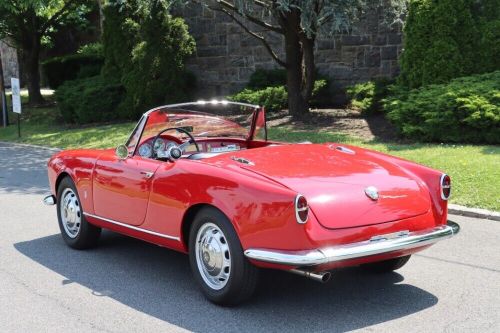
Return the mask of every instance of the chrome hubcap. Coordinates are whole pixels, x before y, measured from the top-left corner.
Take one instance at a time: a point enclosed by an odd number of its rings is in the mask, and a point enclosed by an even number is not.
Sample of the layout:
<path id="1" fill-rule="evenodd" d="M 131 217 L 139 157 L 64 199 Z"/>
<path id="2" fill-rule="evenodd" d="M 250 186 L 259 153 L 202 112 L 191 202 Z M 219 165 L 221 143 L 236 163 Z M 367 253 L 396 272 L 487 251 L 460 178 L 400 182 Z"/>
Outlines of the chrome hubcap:
<path id="1" fill-rule="evenodd" d="M 197 234 L 195 252 L 198 269 L 205 283 L 211 288 L 216 290 L 220 290 L 226 285 L 231 273 L 231 260 L 229 247 L 225 236 L 221 229 L 216 225 L 212 223 L 205 223 L 199 230 Z"/>
<path id="2" fill-rule="evenodd" d="M 69 188 L 65 188 L 61 196 L 60 214 L 61 216 L 62 224 L 67 235 L 71 238 L 75 238 L 78 234 L 80 230 L 81 224 L 81 208 L 77 197 L 73 190 Z"/>

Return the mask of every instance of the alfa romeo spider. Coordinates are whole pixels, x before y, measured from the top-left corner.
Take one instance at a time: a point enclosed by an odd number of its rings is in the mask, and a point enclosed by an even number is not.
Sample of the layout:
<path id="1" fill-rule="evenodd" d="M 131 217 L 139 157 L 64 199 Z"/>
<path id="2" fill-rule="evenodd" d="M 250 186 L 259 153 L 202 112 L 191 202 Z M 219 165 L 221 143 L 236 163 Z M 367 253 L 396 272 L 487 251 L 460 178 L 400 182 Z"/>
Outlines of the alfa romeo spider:
<path id="1" fill-rule="evenodd" d="M 51 194 L 43 198 L 46 204 L 57 205 L 57 216 L 62 238 L 73 249 L 85 249 L 96 245 L 103 228 L 188 254 L 194 278 L 207 298 L 216 304 L 233 305 L 248 299 L 256 288 L 260 269 L 280 269 L 325 283 L 335 268 L 350 266 L 359 266 L 375 272 L 389 272 L 400 268 L 407 263 L 411 255 L 458 233 L 460 228 L 456 223 L 447 220 L 447 202 L 451 193 L 450 177 L 442 172 L 402 159 L 370 150 L 337 143 L 316 144 L 275 142 L 267 139 L 266 115 L 264 108 L 248 104 L 214 100 L 161 106 L 144 113 L 126 142 L 115 149 L 83 149 L 62 151 L 52 156 L 48 163 L 48 172 Z"/>

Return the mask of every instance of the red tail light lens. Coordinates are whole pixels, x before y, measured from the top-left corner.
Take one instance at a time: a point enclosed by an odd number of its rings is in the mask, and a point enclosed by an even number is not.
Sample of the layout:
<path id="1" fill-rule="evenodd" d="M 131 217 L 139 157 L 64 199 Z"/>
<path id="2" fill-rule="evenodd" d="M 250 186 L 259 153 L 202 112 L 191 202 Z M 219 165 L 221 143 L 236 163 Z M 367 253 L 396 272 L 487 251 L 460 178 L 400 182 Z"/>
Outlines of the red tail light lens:
<path id="1" fill-rule="evenodd" d="M 449 176 L 445 174 L 444 173 L 441 177 L 440 183 L 441 189 L 441 198 L 444 200 L 448 200 L 451 194 L 451 180 Z"/>
<path id="2" fill-rule="evenodd" d="M 299 194 L 299 195 L 296 196 L 295 203 L 296 219 L 299 224 L 303 224 L 307 222 L 308 218 L 309 208 L 307 201 L 304 196 L 303 196 Z"/>

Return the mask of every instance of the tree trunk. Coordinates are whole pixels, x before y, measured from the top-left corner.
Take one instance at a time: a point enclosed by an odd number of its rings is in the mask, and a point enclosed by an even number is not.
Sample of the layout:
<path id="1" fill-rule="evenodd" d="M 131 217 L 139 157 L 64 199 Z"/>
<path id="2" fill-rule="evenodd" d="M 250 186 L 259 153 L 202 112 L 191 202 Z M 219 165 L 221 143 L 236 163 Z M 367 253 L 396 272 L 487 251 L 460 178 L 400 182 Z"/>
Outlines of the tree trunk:
<path id="1" fill-rule="evenodd" d="M 99 30 L 100 36 L 102 36 L 103 32 L 103 25 L 105 17 L 104 14 L 104 0 L 97 0 L 97 2 L 99 9 L 99 26 L 100 32 Z"/>
<path id="2" fill-rule="evenodd" d="M 39 59 L 41 47 L 41 36 L 39 32 L 40 24 L 39 18 L 37 17 L 34 9 L 30 6 L 25 15 L 25 22 L 19 22 L 20 30 L 20 40 L 21 48 L 19 53 L 20 57 L 21 68 L 26 78 L 29 97 L 29 104 L 35 106 L 44 104 L 45 101 L 42 96 L 40 90 L 40 74 Z"/>
<path id="3" fill-rule="evenodd" d="M 289 112 L 295 119 L 302 119 L 308 116 L 309 110 L 309 102 L 311 98 L 315 79 L 314 50 L 314 39 L 308 38 L 301 32 L 300 21 L 300 12 L 296 10 L 292 10 L 286 14 L 283 21 L 286 25 L 285 34 L 285 48 L 287 68 L 287 83 Z"/>
<path id="4" fill-rule="evenodd" d="M 316 73 L 314 57 L 314 46 L 315 40 L 304 35 L 301 35 L 301 48 L 303 53 L 302 72 L 302 87 L 301 92 L 305 100 L 309 103 L 312 97 L 312 95 L 316 78 Z"/>
<path id="5" fill-rule="evenodd" d="M 25 41 L 23 49 L 20 56 L 21 60 L 21 65 L 26 75 L 27 80 L 26 84 L 28 89 L 29 99 L 29 104 L 33 106 L 42 105 L 45 101 L 41 94 L 40 89 L 40 69 L 39 65 L 40 43 L 40 39 L 36 33 L 35 36 L 31 36 Z"/>

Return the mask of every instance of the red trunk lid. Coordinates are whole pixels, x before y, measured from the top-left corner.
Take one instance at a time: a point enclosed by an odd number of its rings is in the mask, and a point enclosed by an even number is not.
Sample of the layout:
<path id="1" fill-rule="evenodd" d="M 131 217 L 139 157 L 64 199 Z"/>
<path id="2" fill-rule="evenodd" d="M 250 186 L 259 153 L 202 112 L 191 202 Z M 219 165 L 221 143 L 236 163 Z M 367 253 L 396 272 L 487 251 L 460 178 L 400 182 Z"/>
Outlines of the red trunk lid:
<path id="1" fill-rule="evenodd" d="M 244 168 L 265 176 L 305 196 L 315 216 L 324 227 L 333 229 L 363 226 L 387 222 L 412 217 L 426 213 L 430 207 L 430 197 L 424 184 L 400 167 L 385 160 L 382 155 L 368 154 L 363 150 L 350 147 L 342 152 L 337 145 L 296 144 L 292 145 L 275 146 L 232 153 L 210 159 L 210 161 L 241 157 L 249 161 L 254 165 L 239 164 Z M 365 193 L 365 189 L 372 185 L 378 190 L 379 200 L 370 199 Z"/>

